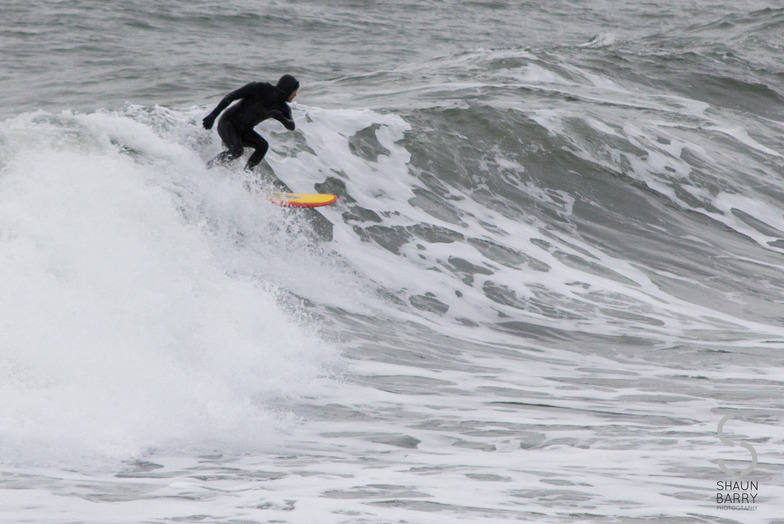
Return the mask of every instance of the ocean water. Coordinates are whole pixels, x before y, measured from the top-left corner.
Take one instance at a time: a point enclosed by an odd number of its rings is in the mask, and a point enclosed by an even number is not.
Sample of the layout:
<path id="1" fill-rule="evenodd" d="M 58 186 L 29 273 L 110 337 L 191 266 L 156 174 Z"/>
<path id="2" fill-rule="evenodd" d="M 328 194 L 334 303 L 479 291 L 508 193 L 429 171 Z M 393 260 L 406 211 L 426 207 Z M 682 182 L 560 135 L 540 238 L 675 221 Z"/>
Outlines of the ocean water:
<path id="1" fill-rule="evenodd" d="M 3 0 L 0 27 L 0 481 L 1 523 L 271 522 L 304 523 L 583 522 L 784 522 L 784 113 L 784 8 L 768 1 L 453 1 L 159 1 Z M 224 94 L 252 80 L 273 81 L 286 72 L 298 77 L 303 87 L 292 106 L 297 132 L 267 121 L 256 128 L 272 143 L 266 161 L 254 175 L 241 172 L 242 164 L 208 170 L 204 164 L 222 149 L 218 136 L 199 125 Z M 277 178 L 297 192 L 336 192 L 339 202 L 316 212 L 272 206 L 259 194 Z"/>

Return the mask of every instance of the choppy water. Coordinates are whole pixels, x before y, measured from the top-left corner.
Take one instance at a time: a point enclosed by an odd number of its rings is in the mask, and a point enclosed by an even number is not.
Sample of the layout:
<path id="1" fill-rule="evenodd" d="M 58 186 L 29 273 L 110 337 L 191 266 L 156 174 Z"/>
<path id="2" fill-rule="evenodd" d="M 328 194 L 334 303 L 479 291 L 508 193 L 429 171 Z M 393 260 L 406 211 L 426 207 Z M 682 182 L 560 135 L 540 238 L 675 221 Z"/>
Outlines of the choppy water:
<path id="1" fill-rule="evenodd" d="M 770 2 L 548 2 L 543 6 L 506 2 L 181 2 L 5 1 L 0 26 L 0 120 L 0 520 L 7 522 L 607 522 L 780 522 L 784 496 L 783 388 L 784 236 L 782 10 Z M 203 165 L 222 148 L 215 133 L 200 129 L 200 120 L 227 92 L 251 80 L 273 80 L 289 71 L 303 83 L 293 111 L 298 130 L 292 134 L 273 122 L 258 126 L 272 146 L 259 178 Z M 313 213 L 274 208 L 257 194 L 273 173 L 294 190 L 335 192 L 338 203 Z M 718 480 L 755 481 L 754 504 L 717 504 Z"/>

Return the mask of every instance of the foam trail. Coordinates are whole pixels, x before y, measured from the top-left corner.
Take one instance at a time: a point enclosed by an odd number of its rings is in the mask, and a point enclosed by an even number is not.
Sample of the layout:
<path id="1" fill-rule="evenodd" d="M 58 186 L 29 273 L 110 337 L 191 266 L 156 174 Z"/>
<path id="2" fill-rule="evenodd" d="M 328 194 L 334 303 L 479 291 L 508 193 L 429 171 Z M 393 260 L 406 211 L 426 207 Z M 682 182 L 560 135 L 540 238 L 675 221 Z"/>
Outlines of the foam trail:
<path id="1" fill-rule="evenodd" d="M 212 211 L 225 203 L 250 213 L 249 194 L 238 184 L 217 178 L 210 183 L 215 192 L 176 194 L 152 181 L 169 177 L 172 157 L 194 165 L 194 155 L 183 148 L 161 146 L 150 129 L 117 115 L 64 116 L 28 115 L 9 124 L 47 138 L 29 149 L 18 134 L 5 136 L 0 186 L 0 371 L 3 402 L 0 406 L 1 454 L 4 461 L 28 463 L 130 457 L 152 449 L 204 451 L 217 447 L 242 451 L 274 445 L 286 419 L 268 406 L 316 389 L 334 356 L 329 347 L 280 305 L 275 287 L 231 270 L 232 259 L 216 257 L 216 247 L 227 242 L 206 222 L 226 220 L 227 216 L 185 217 L 182 206 L 202 207 L 212 199 Z M 258 220 L 269 223 L 281 218 L 256 205 Z M 144 152 L 139 162 L 128 154 L 129 142 Z M 118 131 L 126 140 L 119 146 Z"/>

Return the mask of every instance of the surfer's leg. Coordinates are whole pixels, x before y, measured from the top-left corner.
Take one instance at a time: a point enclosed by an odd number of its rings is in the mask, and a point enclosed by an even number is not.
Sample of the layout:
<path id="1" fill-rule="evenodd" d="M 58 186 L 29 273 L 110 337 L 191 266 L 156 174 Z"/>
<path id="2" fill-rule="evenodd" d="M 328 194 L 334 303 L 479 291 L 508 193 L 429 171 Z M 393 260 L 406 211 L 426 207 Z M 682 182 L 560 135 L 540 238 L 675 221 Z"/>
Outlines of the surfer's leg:
<path id="1" fill-rule="evenodd" d="M 212 167 L 215 165 L 225 165 L 238 158 L 243 155 L 243 143 L 240 134 L 232 123 L 225 119 L 221 119 L 218 126 L 218 133 L 227 149 L 208 162 L 208 167 Z"/>
<path id="2" fill-rule="evenodd" d="M 255 166 L 259 164 L 266 154 L 269 148 L 268 142 L 256 132 L 251 130 L 247 132 L 243 135 L 243 146 L 256 148 L 255 150 L 251 155 L 247 163 L 245 169 L 250 172 Z"/>

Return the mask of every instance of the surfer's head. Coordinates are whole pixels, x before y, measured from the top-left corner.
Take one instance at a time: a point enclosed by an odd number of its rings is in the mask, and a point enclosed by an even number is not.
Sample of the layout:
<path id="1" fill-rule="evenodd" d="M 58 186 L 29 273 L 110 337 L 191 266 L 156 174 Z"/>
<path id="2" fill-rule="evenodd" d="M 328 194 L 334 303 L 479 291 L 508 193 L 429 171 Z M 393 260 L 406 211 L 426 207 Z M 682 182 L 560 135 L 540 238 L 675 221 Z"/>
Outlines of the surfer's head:
<path id="1" fill-rule="evenodd" d="M 287 101 L 291 102 L 296 95 L 299 87 L 299 83 L 293 75 L 286 74 L 281 77 L 278 82 L 276 86 L 281 93 L 282 97 Z"/>

